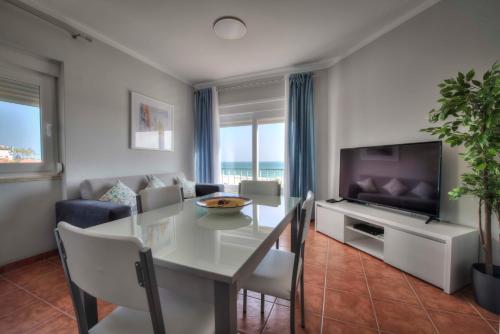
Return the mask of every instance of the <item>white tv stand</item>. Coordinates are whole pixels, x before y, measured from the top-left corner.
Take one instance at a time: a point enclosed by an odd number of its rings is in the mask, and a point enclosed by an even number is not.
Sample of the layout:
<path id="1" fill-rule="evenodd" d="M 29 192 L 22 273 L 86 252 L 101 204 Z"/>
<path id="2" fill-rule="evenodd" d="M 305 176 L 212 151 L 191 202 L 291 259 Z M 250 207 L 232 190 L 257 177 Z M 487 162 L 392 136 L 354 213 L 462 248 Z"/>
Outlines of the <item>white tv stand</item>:
<path id="1" fill-rule="evenodd" d="M 318 231 L 378 258 L 395 267 L 443 289 L 447 293 L 452 293 L 470 283 L 471 265 L 478 260 L 479 235 L 476 229 L 461 225 L 442 222 L 433 222 L 427 225 L 424 218 L 378 207 L 348 202 L 329 203 L 325 201 L 317 201 L 315 206 L 316 227 Z M 384 236 L 375 236 L 352 227 L 357 223 L 364 223 L 384 228 Z"/>

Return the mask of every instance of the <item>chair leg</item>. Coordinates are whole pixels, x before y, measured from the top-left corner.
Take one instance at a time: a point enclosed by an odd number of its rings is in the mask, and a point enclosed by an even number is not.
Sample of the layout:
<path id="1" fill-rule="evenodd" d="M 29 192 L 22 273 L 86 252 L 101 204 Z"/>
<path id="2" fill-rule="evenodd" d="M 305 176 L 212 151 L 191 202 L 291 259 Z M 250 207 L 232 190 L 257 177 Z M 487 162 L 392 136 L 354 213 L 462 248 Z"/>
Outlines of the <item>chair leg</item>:
<path id="1" fill-rule="evenodd" d="M 290 301 L 290 332 L 291 334 L 295 334 L 295 296 L 292 296 L 291 300 Z"/>
<path id="2" fill-rule="evenodd" d="M 243 296 L 243 314 L 246 314 L 247 308 L 247 291 L 248 290 L 244 289 Z"/>
<path id="3" fill-rule="evenodd" d="M 264 309 L 265 299 L 265 295 L 263 294 L 261 294 L 261 314 L 264 314 Z"/>
<path id="4" fill-rule="evenodd" d="M 301 303 L 301 327 L 304 328 L 305 328 L 305 302 L 304 295 L 305 297 L 304 286 L 304 272 L 302 269 L 301 280 L 301 289 L 300 287 L 301 293 L 300 301 Z"/>
<path id="5" fill-rule="evenodd" d="M 279 239 L 277 239 L 276 242 L 276 249 L 279 249 Z"/>

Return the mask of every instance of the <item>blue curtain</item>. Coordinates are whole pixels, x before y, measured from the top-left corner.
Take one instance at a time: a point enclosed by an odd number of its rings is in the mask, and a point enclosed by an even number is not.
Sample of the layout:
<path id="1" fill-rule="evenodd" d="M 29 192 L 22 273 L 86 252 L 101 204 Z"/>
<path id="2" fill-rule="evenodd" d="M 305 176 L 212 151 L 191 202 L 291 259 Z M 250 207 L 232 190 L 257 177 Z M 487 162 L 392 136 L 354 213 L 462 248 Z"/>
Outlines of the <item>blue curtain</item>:
<path id="1" fill-rule="evenodd" d="M 315 145 L 315 127 L 314 114 L 313 91 L 313 82 L 312 73 L 299 73 L 290 75 L 289 80 L 288 136 L 289 162 L 289 174 L 290 196 L 306 198 L 307 192 L 310 190 L 316 193 L 316 168 Z"/>
<path id="2" fill-rule="evenodd" d="M 204 183 L 212 183 L 214 174 L 213 171 L 212 152 L 213 146 L 213 127 L 212 94 L 211 88 L 195 91 L 195 173 L 197 182 Z"/>

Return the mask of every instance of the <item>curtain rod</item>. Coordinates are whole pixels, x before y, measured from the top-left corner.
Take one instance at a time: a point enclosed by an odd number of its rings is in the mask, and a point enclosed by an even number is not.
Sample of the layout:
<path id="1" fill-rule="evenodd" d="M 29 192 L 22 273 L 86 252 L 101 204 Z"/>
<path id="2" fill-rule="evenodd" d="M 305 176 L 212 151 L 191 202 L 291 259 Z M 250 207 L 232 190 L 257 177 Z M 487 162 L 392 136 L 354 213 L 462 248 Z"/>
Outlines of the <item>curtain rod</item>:
<path id="1" fill-rule="evenodd" d="M 89 42 L 93 41 L 92 37 L 88 35 L 83 32 L 76 29 L 70 25 L 31 6 L 19 0 L 4 0 L 8 3 L 37 17 L 60 28 L 69 32 L 74 39 L 80 38 Z"/>

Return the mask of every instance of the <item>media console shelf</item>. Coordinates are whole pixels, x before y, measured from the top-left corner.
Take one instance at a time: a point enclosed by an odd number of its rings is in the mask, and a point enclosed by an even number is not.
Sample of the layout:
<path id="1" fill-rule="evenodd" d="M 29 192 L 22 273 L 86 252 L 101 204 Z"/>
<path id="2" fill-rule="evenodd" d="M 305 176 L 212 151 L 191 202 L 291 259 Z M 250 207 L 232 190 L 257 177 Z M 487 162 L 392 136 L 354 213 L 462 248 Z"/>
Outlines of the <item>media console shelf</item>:
<path id="1" fill-rule="evenodd" d="M 378 258 L 395 267 L 443 289 L 446 293 L 452 293 L 470 283 L 471 264 L 477 262 L 478 256 L 479 238 L 477 230 L 467 226 L 442 222 L 434 222 L 430 224 L 425 224 L 426 219 L 413 215 L 398 212 L 388 209 L 348 202 L 330 203 L 323 201 L 317 201 L 315 206 L 316 214 L 316 229 L 320 232 Z M 354 225 L 360 223 L 372 225 L 384 229 L 384 235 L 373 235 L 355 228 Z"/>

